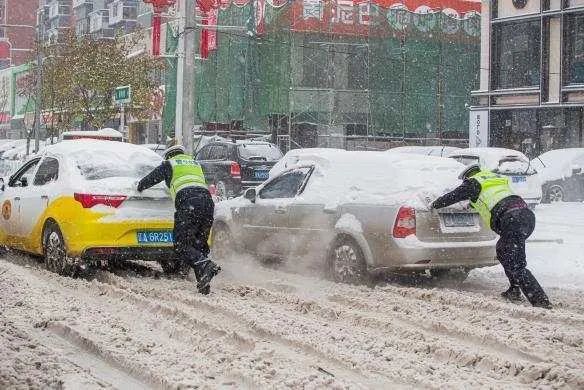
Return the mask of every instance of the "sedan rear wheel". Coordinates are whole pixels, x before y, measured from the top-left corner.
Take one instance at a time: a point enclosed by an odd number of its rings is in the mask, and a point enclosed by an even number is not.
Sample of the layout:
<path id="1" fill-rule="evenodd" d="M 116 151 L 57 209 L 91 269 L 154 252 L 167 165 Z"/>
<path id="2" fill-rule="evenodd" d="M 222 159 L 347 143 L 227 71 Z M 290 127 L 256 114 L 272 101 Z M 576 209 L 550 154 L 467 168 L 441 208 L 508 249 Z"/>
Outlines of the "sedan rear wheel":
<path id="1" fill-rule="evenodd" d="M 560 202 L 564 200 L 564 192 L 561 186 L 557 185 L 553 185 L 548 191 L 548 195 L 549 201 L 553 203 L 556 202 Z"/>
<path id="2" fill-rule="evenodd" d="M 57 225 L 53 223 L 49 223 L 45 228 L 43 236 L 43 249 L 45 260 L 45 265 L 48 270 L 64 276 L 74 276 L 77 272 L 77 268 L 71 258 L 67 254 L 65 243 L 61 232 Z"/>
<path id="3" fill-rule="evenodd" d="M 360 248 L 352 239 L 344 238 L 338 240 L 333 247 L 330 255 L 329 264 L 330 273 L 333 280 L 337 282 L 353 284 L 359 284 L 365 282 L 367 271 L 364 257 Z"/>

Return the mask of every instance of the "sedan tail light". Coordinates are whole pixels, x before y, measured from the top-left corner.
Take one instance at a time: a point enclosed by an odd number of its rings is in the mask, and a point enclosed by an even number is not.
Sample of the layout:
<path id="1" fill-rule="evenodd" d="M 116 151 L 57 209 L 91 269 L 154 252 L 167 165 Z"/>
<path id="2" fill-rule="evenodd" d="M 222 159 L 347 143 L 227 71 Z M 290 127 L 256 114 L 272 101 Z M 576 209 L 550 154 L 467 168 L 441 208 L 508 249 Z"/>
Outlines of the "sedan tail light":
<path id="1" fill-rule="evenodd" d="M 90 194 L 74 193 L 74 199 L 79 202 L 80 202 L 83 208 L 91 208 L 97 205 L 103 205 L 111 207 L 118 208 L 127 198 L 127 196 L 119 195 L 104 195 Z"/>
<path id="2" fill-rule="evenodd" d="M 231 162 L 230 170 L 230 174 L 232 178 L 240 179 L 241 177 L 241 169 L 240 165 L 236 162 Z"/>
<path id="3" fill-rule="evenodd" d="M 402 206 L 399 210 L 397 214 L 393 229 L 393 237 L 398 238 L 404 238 L 410 235 L 416 234 L 416 220 L 415 209 L 411 207 Z"/>

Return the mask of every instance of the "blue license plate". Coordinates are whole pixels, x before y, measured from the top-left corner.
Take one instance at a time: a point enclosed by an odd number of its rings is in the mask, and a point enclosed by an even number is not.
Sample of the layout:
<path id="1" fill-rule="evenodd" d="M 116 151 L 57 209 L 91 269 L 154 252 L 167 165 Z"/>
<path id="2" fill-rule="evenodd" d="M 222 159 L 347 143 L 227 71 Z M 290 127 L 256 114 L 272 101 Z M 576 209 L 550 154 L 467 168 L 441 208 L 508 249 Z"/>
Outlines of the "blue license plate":
<path id="1" fill-rule="evenodd" d="M 524 176 L 512 176 L 512 182 L 515 183 L 522 183 L 526 182 L 526 177 Z"/>
<path id="2" fill-rule="evenodd" d="M 269 177 L 269 171 L 265 170 L 255 170 L 254 173 L 254 178 L 261 180 L 267 180 Z"/>
<path id="3" fill-rule="evenodd" d="M 139 244 L 171 244 L 174 242 L 173 233 L 172 231 L 138 231 L 137 234 L 137 240 Z"/>

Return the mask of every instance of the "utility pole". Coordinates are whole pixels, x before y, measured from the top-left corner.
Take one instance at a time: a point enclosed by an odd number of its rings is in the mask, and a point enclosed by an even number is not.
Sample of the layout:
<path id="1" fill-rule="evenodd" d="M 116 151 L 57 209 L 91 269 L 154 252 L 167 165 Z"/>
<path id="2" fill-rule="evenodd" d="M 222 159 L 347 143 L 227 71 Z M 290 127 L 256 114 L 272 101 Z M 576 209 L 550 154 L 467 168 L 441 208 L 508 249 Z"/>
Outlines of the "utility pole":
<path id="1" fill-rule="evenodd" d="M 37 153 L 40 148 L 41 113 L 43 81 L 42 79 L 43 75 L 42 68 L 42 54 L 41 47 L 44 18 L 44 11 L 38 12 L 37 31 L 37 37 L 38 41 L 37 46 L 37 54 L 36 61 L 37 65 L 36 70 L 36 88 L 35 111 L 34 123 L 35 141 L 35 145 L 34 152 Z"/>
<path id="2" fill-rule="evenodd" d="M 175 140 L 176 144 L 183 144 L 183 132 L 182 128 L 183 120 L 183 91 L 184 77 L 185 43 L 185 19 L 186 15 L 185 8 L 187 0 L 179 0 L 178 5 L 179 6 L 178 13 L 178 27 L 177 31 L 178 37 L 176 57 L 177 57 L 176 97 L 175 118 Z"/>
<path id="3" fill-rule="evenodd" d="M 187 153 L 192 155 L 194 144 L 193 133 L 195 113 L 194 107 L 195 97 L 195 52 L 196 52 L 194 35 L 196 26 L 195 15 L 195 0 L 185 0 L 184 31 L 183 37 L 184 53 L 183 77 L 182 84 L 177 87 L 183 89 L 182 96 L 182 141 Z"/>

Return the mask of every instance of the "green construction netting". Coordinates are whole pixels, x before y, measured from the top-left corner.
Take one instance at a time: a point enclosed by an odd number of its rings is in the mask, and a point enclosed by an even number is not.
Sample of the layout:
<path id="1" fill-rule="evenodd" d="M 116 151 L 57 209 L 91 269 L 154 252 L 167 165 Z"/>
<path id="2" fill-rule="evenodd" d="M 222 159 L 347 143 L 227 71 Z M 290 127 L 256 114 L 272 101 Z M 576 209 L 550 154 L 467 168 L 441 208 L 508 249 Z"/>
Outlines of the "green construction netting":
<path id="1" fill-rule="evenodd" d="M 471 90 L 478 88 L 480 45 L 479 33 L 480 15 L 459 19 L 452 18 L 443 13 L 419 15 L 403 10 L 389 10 L 371 6 L 369 25 L 353 23 L 353 30 L 347 26 L 340 32 L 330 23 L 311 24 L 308 29 L 295 21 L 294 2 L 280 8 L 265 5 L 266 32 L 260 35 L 255 33 L 254 2 L 245 6 L 232 6 L 219 11 L 218 20 L 217 47 L 207 58 L 196 62 L 196 122 L 229 124 L 239 120 L 247 130 L 271 132 L 269 118 L 286 116 L 288 125 L 303 124 L 317 127 L 319 135 L 348 134 L 409 138 L 435 136 L 462 138 L 468 134 L 468 108 Z M 165 109 L 165 129 L 169 129 L 174 117 L 174 108 L 169 105 Z M 173 94 L 173 72 L 168 72 L 167 97 Z"/>

